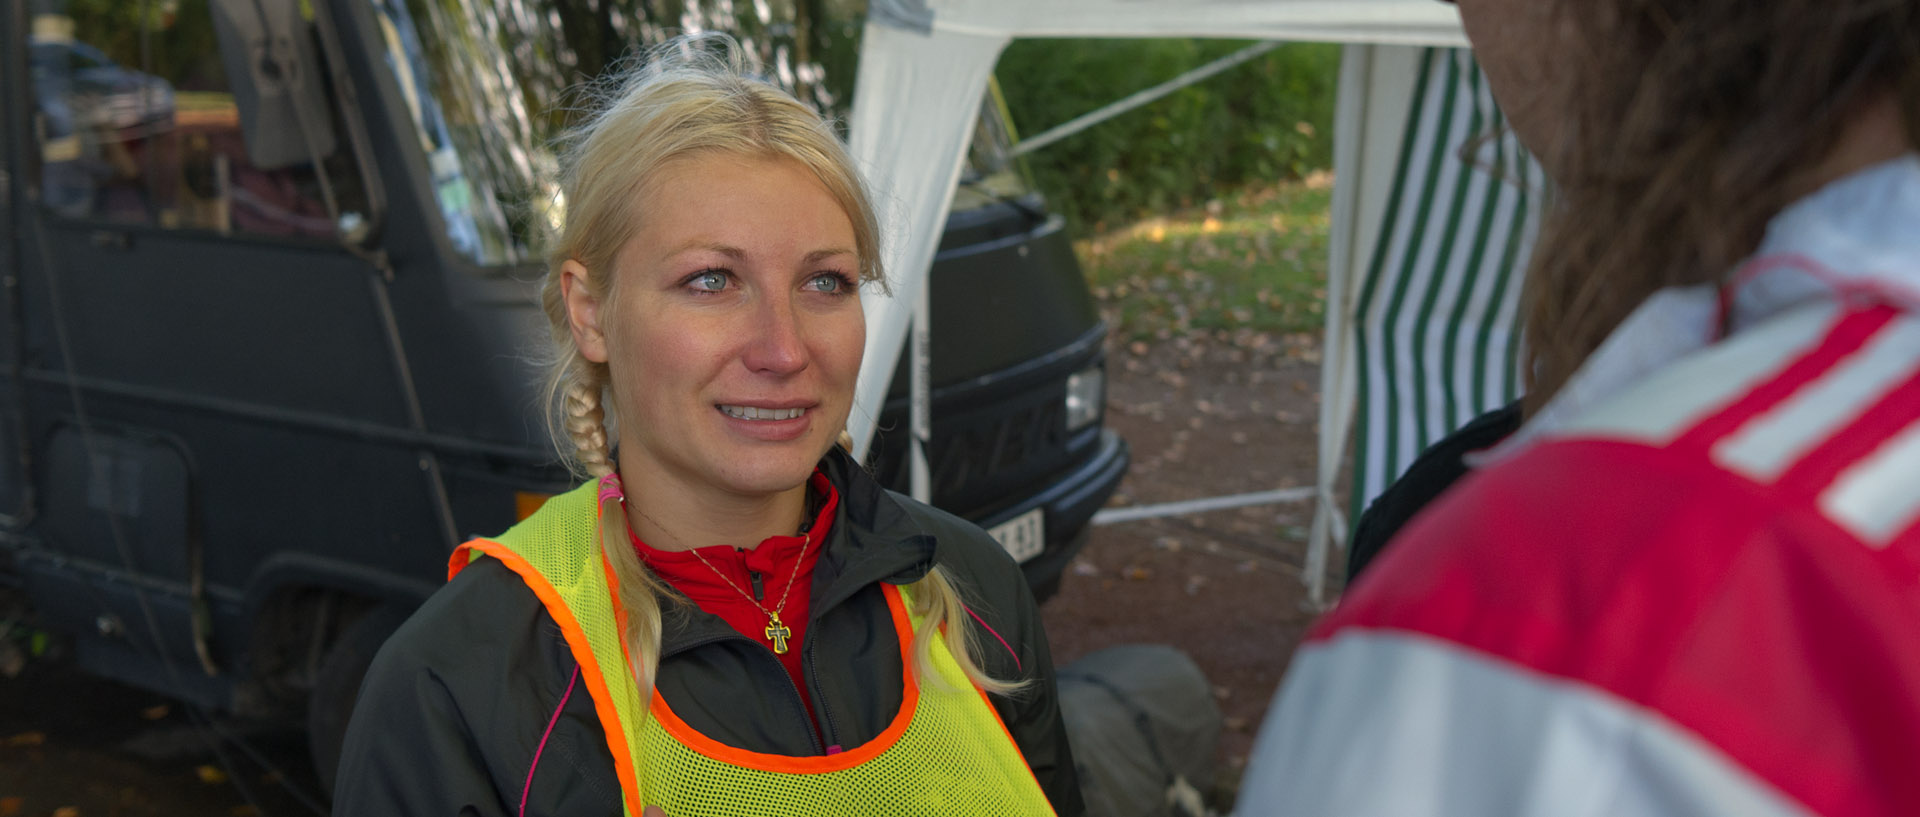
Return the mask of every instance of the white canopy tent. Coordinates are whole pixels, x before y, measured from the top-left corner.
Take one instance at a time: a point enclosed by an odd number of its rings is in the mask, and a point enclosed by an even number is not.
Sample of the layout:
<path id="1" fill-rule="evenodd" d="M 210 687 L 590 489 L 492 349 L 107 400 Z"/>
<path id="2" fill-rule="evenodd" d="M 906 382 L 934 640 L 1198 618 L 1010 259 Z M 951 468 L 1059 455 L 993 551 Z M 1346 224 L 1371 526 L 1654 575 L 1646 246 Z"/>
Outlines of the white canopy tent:
<path id="1" fill-rule="evenodd" d="M 910 327 L 924 333 L 926 280 L 963 164 L 980 100 L 1002 50 L 1014 37 L 1203 37 L 1348 43 L 1336 127 L 1336 183 L 1329 274 L 1328 343 L 1323 357 L 1322 426 L 1316 512 L 1306 574 L 1317 598 L 1331 540 L 1342 536 L 1343 516 L 1331 499 L 1355 398 L 1355 334 L 1344 322 L 1355 316 L 1356 282 L 1369 267 L 1388 202 L 1401 194 L 1393 179 L 1406 170 L 1402 142 L 1408 131 L 1408 102 L 1427 78 L 1422 55 L 1451 53 L 1417 47 L 1465 45 L 1454 9 L 1430 0 L 873 0 L 864 34 L 851 127 L 851 148 L 883 204 L 884 260 L 893 282 L 891 297 L 873 292 L 867 303 L 867 348 L 850 427 L 858 453 L 864 454 Z M 915 365 L 915 435 L 925 439 L 925 360 Z"/>

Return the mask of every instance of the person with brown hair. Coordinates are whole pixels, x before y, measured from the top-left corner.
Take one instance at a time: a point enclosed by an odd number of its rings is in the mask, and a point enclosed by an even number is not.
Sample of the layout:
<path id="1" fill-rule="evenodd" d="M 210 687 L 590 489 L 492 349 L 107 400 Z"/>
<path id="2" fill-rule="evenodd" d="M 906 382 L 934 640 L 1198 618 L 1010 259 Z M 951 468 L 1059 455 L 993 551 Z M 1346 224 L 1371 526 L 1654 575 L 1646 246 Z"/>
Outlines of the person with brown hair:
<path id="1" fill-rule="evenodd" d="M 335 814 L 592 815 L 902 814 L 1077 815 L 1083 810 L 1036 604 L 1017 564 L 977 526 L 880 488 L 841 444 L 865 343 L 859 286 L 883 283 L 874 209 L 832 127 L 786 92 L 743 74 L 738 46 L 721 35 L 674 39 L 622 74 L 566 146 L 559 226 L 543 294 L 558 353 L 550 384 L 562 449 L 589 479 L 502 535 L 470 541 L 452 554 L 450 580 L 382 649 L 370 669 L 349 728 L 334 807 Z"/>
<path id="2" fill-rule="evenodd" d="M 1554 179 L 1556 197 L 1531 260 L 1525 302 L 1529 386 L 1521 429 L 1474 460 L 1474 471 L 1412 520 L 1336 608 L 1310 630 L 1263 725 L 1236 809 L 1240 815 L 1920 815 L 1920 782 L 1908 769 L 1920 752 L 1920 377 L 1920 3 L 1896 0 L 1459 0 L 1462 20 L 1495 93 L 1519 134 Z"/>

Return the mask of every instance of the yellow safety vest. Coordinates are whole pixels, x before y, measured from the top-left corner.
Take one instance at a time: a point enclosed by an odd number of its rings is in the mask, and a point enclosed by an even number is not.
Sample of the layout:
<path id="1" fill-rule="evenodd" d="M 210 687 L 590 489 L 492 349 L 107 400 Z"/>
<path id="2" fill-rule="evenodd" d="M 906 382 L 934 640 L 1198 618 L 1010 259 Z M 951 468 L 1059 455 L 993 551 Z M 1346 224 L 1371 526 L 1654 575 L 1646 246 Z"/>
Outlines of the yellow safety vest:
<path id="1" fill-rule="evenodd" d="M 449 580 L 480 554 L 495 557 L 521 576 L 559 625 L 585 679 L 612 754 L 628 817 L 637 817 L 647 805 L 659 806 L 672 817 L 809 817 L 825 815 L 1051 815 L 1053 810 L 1006 728 L 981 691 L 971 685 L 941 641 L 936 640 L 933 664 L 944 683 L 921 683 L 913 674 L 910 647 L 915 627 L 899 587 L 883 585 L 900 645 L 904 682 L 901 708 L 891 723 L 870 742 L 832 755 L 800 757 L 759 753 L 728 746 L 696 731 L 678 717 L 656 690 L 645 703 L 627 661 L 615 579 L 596 542 L 598 507 L 596 483 L 549 499 L 543 508 L 496 539 L 476 539 L 460 546 L 449 561 Z"/>

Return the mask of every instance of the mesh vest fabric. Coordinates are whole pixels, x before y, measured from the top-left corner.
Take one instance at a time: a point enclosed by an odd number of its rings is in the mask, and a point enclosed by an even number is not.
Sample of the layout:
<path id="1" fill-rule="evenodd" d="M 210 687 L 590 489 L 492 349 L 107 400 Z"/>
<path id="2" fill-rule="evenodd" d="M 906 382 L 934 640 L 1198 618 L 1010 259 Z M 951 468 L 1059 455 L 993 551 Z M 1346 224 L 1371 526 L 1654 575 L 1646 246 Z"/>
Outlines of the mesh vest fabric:
<path id="1" fill-rule="evenodd" d="M 522 577 L 558 623 L 579 663 L 613 756 L 628 814 L 637 816 L 645 805 L 661 806 L 672 817 L 834 815 L 1051 815 L 1051 807 L 998 716 L 938 639 L 933 650 L 936 681 L 915 679 L 909 649 L 914 628 L 901 589 L 883 584 L 906 667 L 901 708 L 887 728 L 868 743 L 831 756 L 797 757 L 756 753 L 721 744 L 685 724 L 657 692 L 645 703 L 627 667 L 613 577 L 596 545 L 598 507 L 593 483 L 550 500 L 540 511 L 495 540 L 478 539 L 461 546 L 450 561 L 449 578 L 480 554 L 496 557 Z"/>

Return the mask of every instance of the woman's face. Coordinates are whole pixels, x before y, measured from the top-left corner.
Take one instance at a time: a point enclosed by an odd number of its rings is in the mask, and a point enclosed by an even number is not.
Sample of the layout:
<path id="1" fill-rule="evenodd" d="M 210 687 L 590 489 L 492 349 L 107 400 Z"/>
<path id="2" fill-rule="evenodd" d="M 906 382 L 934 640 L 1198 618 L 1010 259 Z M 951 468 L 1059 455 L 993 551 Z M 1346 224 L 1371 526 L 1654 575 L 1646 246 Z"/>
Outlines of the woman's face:
<path id="1" fill-rule="evenodd" d="M 863 351 L 865 325 L 857 292 L 859 265 L 852 222 L 810 170 L 790 160 L 708 154 L 674 161 L 661 170 L 642 194 L 639 230 L 615 258 L 613 295 L 600 304 L 580 285 L 568 285 L 567 299 L 576 341 L 587 360 L 608 363 L 620 426 L 620 465 L 630 481 L 636 468 L 699 491 L 714 489 L 741 496 L 763 496 L 800 486 L 845 426 Z M 584 277 L 585 268 L 572 261 L 562 274 Z"/>

